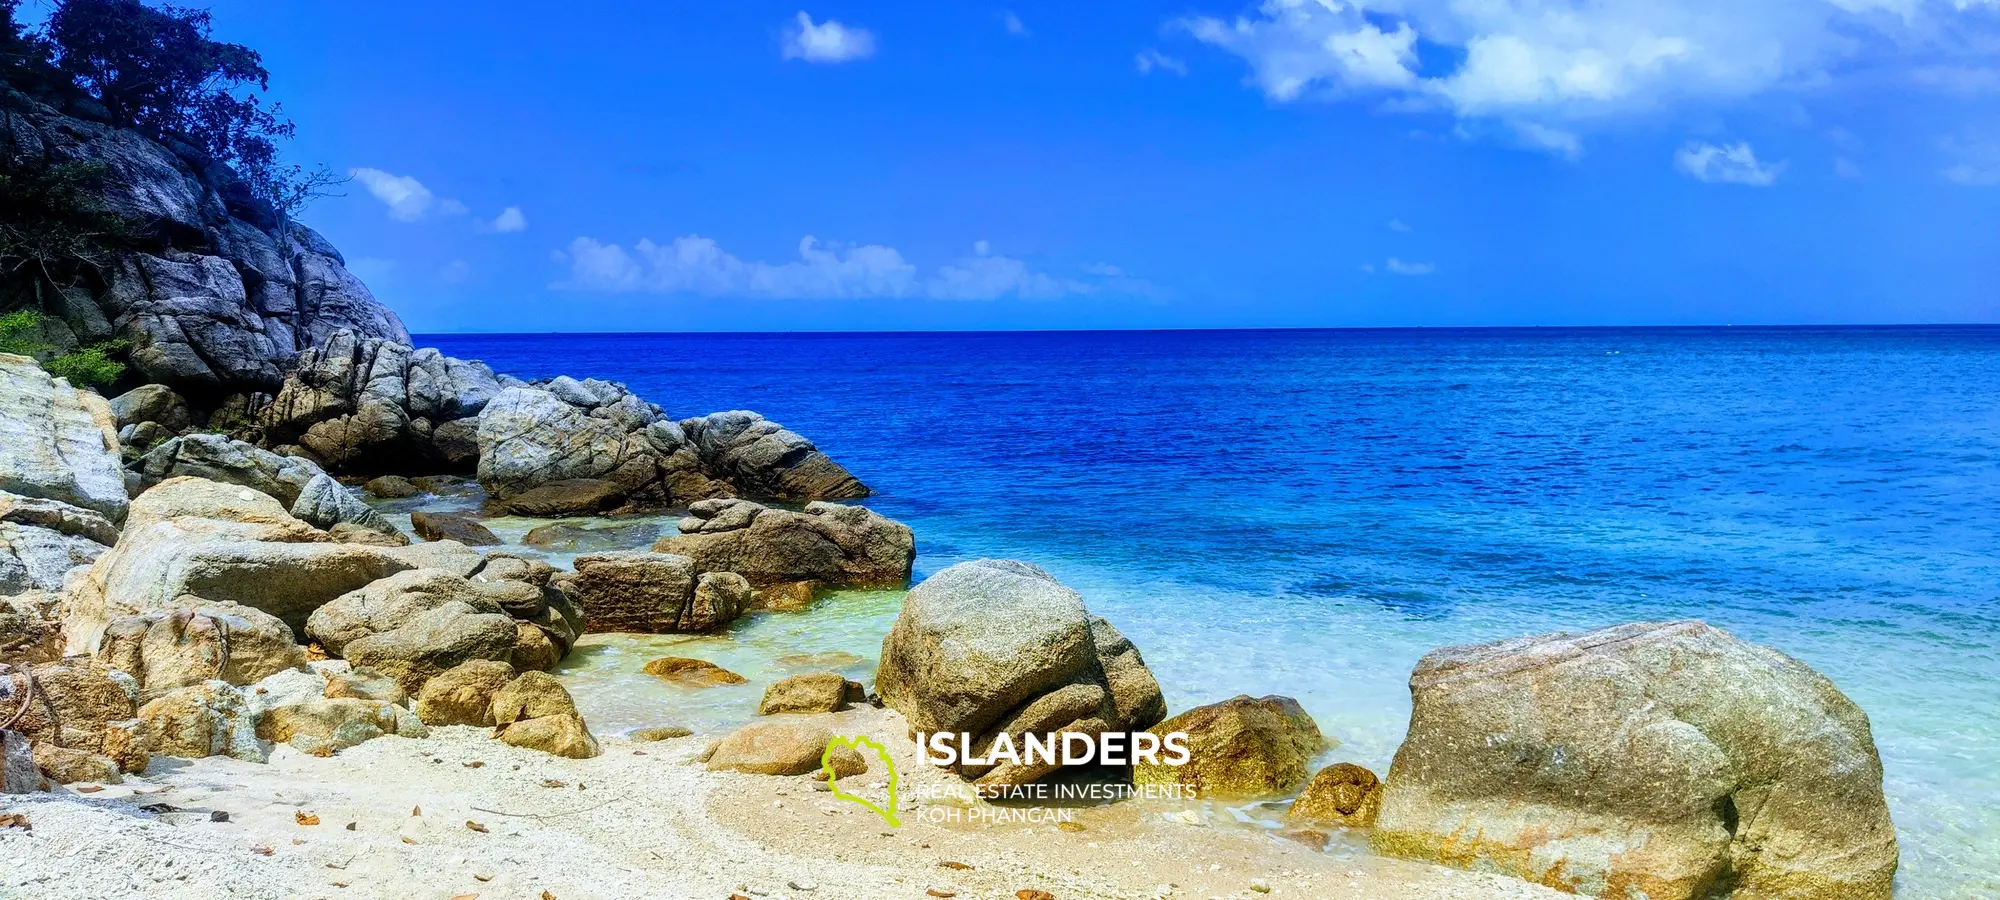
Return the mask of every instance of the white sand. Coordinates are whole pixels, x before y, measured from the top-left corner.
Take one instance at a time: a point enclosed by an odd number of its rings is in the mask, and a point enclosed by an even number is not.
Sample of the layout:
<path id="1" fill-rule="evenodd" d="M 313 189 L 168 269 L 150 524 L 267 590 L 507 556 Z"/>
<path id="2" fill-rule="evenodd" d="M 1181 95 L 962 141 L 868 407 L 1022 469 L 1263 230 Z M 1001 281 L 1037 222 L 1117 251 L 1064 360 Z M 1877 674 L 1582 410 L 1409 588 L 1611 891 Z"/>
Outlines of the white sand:
<path id="1" fill-rule="evenodd" d="M 699 736 L 649 745 L 608 738 L 599 759 L 567 760 L 501 745 L 477 728 L 444 728 L 429 739 L 382 738 L 325 759 L 280 748 L 267 765 L 217 758 L 189 761 L 159 758 L 146 776 L 95 792 L 6 796 L 0 810 L 26 813 L 33 830 L 0 829 L 0 897 L 43 900 L 119 898 L 533 898 L 631 900 L 638 898 L 927 898 L 929 889 L 963 898 L 1011 898 L 1024 887 L 1048 891 L 1060 900 L 1170 896 L 1504 900 L 1559 897 L 1555 892 L 1505 879 L 1369 856 L 1357 836 L 1343 835 L 1324 853 L 1229 819 L 1226 810 L 1134 801 L 1075 812 L 1083 832 L 1065 832 L 1052 823 L 932 825 L 907 808 L 900 828 L 814 788 L 810 779 L 710 773 L 693 760 L 707 742 Z M 904 727 L 894 712 L 863 709 L 826 718 L 843 734 L 895 735 Z M 944 778 L 936 772 L 913 772 L 905 780 L 906 796 Z M 892 742 L 904 771 L 913 768 L 908 739 Z M 843 788 L 863 791 L 879 772 L 842 780 Z M 154 814 L 137 807 L 162 802 L 188 811 Z M 1212 824 L 1186 824 L 1190 808 Z M 318 816 L 318 825 L 300 825 L 300 812 Z M 228 812 L 228 822 L 211 822 L 211 809 Z"/>

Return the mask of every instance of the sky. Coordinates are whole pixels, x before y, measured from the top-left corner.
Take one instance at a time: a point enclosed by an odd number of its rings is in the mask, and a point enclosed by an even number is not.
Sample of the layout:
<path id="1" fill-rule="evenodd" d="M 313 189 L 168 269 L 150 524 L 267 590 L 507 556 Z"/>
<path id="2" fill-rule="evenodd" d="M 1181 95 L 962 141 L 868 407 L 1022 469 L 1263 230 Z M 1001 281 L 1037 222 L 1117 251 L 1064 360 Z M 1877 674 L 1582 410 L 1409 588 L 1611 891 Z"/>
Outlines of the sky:
<path id="1" fill-rule="evenodd" d="M 258 48 L 272 73 L 270 93 L 299 125 L 290 158 L 334 167 L 354 180 L 300 215 L 342 249 L 352 269 L 418 333 L 1675 324 L 2000 322 L 2000 0 L 1188 0 L 1178 3 L 564 3 L 219 2 L 214 4 L 216 36 Z"/>

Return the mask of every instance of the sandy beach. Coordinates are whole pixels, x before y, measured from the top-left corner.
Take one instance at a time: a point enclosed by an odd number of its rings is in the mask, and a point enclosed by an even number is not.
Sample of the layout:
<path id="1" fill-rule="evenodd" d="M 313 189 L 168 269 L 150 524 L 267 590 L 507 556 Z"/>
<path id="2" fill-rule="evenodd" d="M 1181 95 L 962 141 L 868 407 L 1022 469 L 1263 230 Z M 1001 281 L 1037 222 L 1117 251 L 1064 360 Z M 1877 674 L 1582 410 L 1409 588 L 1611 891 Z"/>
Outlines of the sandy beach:
<path id="1" fill-rule="evenodd" d="M 892 828 L 874 813 L 815 789 L 811 778 L 709 773 L 696 760 L 709 740 L 702 735 L 649 744 L 608 738 L 598 759 L 572 760 L 506 746 L 469 727 L 447 727 L 427 739 L 382 738 L 322 759 L 281 747 L 265 765 L 218 757 L 195 760 L 157 758 L 146 774 L 89 794 L 85 784 L 18 798 L 7 807 L 26 816 L 32 829 L 0 829 L 0 897 L 75 900 L 107 898 L 556 898 L 562 900 L 633 898 L 1013 898 L 1019 890 L 1043 890 L 1057 898 L 1254 897 L 1502 900 L 1559 896 L 1555 892 L 1513 880 L 1370 856 L 1355 836 L 1335 834 L 1325 852 L 1233 820 L 1225 808 L 1142 800 L 1077 811 L 1067 830 L 1049 821 L 933 824 L 906 800 L 901 826 Z M 895 750 L 907 794 L 940 779 L 917 768 L 895 712 L 864 707 L 825 717 L 840 733 L 873 735 Z"/>

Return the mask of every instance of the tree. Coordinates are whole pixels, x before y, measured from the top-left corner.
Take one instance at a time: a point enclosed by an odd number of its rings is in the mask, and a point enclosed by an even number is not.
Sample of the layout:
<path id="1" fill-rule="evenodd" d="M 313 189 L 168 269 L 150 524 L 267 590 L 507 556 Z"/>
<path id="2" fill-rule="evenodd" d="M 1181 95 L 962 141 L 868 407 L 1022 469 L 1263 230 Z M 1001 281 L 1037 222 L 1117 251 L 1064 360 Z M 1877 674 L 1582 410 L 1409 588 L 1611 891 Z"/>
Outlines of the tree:
<path id="1" fill-rule="evenodd" d="M 283 116 L 279 103 L 266 107 L 256 93 L 268 90 L 268 72 L 256 50 L 211 39 L 211 14 L 204 10 L 165 5 L 155 8 L 137 0 L 61 0 L 46 27 L 56 67 L 103 104 L 115 122 L 156 138 L 184 140 L 238 171 L 253 192 L 286 218 L 340 180 L 323 167 L 311 171 L 281 162 L 277 143 L 295 136 L 295 125 Z"/>

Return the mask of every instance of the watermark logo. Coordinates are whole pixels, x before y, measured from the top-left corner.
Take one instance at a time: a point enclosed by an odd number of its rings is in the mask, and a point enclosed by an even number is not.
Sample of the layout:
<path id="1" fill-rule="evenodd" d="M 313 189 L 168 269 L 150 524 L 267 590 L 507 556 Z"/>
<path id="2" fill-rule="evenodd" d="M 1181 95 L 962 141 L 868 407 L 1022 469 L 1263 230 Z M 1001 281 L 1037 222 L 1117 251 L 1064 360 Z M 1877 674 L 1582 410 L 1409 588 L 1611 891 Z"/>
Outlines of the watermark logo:
<path id="1" fill-rule="evenodd" d="M 901 823 L 895 812 L 898 804 L 899 777 L 892 757 L 883 745 L 864 736 L 846 738 L 835 736 L 828 743 L 822 755 L 822 768 L 826 774 L 829 790 L 836 799 L 858 804 L 877 814 L 891 827 L 898 827 Z M 886 807 L 878 805 L 868 798 L 844 792 L 839 788 L 833 758 L 838 749 L 843 747 L 859 752 L 865 749 L 872 750 L 886 772 Z"/>

